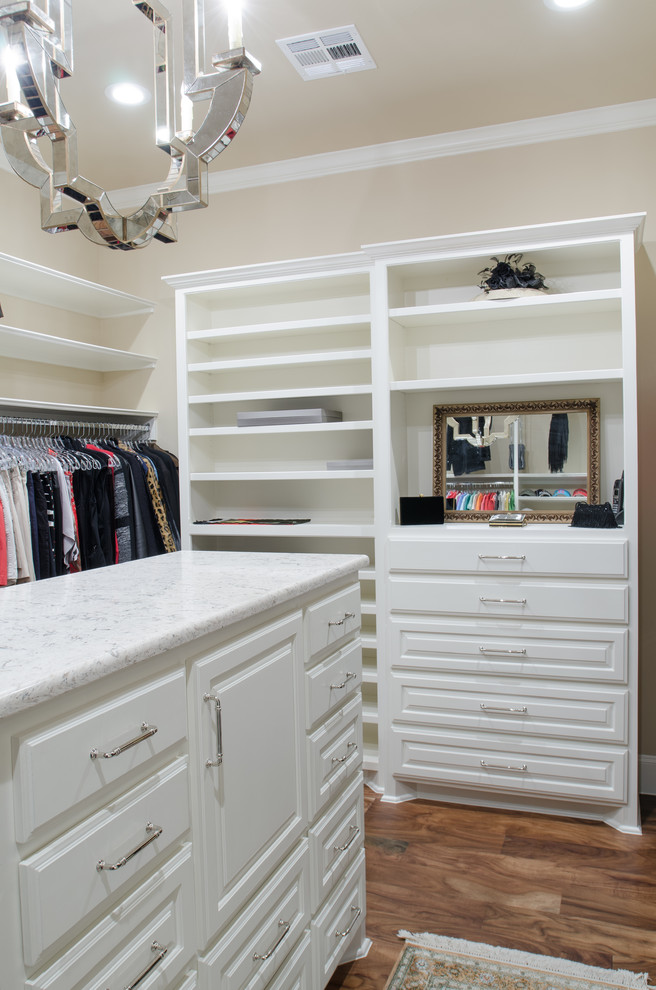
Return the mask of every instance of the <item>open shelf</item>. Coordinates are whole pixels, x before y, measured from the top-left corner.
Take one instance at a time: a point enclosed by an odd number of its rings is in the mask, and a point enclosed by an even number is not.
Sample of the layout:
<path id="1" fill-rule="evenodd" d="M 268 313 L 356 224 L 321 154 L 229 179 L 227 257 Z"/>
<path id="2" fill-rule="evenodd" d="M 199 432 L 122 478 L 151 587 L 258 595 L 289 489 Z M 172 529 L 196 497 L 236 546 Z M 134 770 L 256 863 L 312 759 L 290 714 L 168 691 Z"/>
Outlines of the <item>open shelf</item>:
<path id="1" fill-rule="evenodd" d="M 326 329 L 340 329 L 345 330 L 370 327 L 371 318 L 369 314 L 363 315 L 326 317 L 303 320 L 286 320 L 270 323 L 261 323 L 242 326 L 192 331 L 188 332 L 187 337 L 189 341 L 212 341 L 236 339 L 240 339 L 245 336 L 254 336 L 278 334 L 285 335 L 298 332 L 305 332 Z"/>
<path id="2" fill-rule="evenodd" d="M 389 384 L 392 392 L 432 392 L 448 390 L 499 388 L 505 389 L 530 385 L 576 385 L 612 382 L 617 383 L 622 382 L 624 375 L 622 369 L 616 368 L 607 369 L 536 373 L 465 377 L 435 378 L 431 379 L 394 381 Z"/>
<path id="3" fill-rule="evenodd" d="M 0 292 L 9 295 L 98 318 L 108 318 L 151 314 L 154 310 L 154 304 L 150 301 L 6 254 L 0 252 Z"/>
<path id="4" fill-rule="evenodd" d="M 17 359 L 100 372 L 128 371 L 155 368 L 156 358 L 148 356 L 73 340 L 0 324 L 0 356 Z"/>
<path id="5" fill-rule="evenodd" d="M 190 535 L 195 536 L 208 536 L 273 537 L 308 537 L 331 538 L 341 537 L 346 538 L 374 538 L 374 524 L 316 523 L 311 522 L 296 525 L 236 524 L 208 524 L 194 523 L 190 525 Z"/>
<path id="6" fill-rule="evenodd" d="M 368 431 L 373 430 L 373 421 L 356 421 L 297 424 L 289 424 L 277 426 L 228 427 L 190 428 L 189 437 L 236 436 L 242 436 L 265 434 L 286 434 L 316 432 Z"/>
<path id="7" fill-rule="evenodd" d="M 497 300 L 490 298 L 468 302 L 459 302 L 394 308 L 390 310 L 389 318 L 406 328 L 432 326 L 444 322 L 453 324 L 479 322 L 486 324 L 501 320 L 505 322 L 514 319 L 531 320 L 542 317 L 555 316 L 559 318 L 578 315 L 582 312 L 595 313 L 619 311 L 621 296 L 621 289 L 598 290 L 547 294 L 543 296 Z"/>

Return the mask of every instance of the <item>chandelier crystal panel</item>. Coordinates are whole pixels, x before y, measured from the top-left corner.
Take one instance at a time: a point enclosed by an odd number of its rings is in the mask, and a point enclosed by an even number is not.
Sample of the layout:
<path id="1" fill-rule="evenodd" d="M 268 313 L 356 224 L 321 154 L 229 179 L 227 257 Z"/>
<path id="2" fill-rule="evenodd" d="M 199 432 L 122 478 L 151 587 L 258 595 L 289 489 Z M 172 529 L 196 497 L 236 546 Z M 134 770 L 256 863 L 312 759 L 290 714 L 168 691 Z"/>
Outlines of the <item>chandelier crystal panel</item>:
<path id="1" fill-rule="evenodd" d="M 105 189 L 79 174 L 76 126 L 66 110 L 60 90 L 61 81 L 73 76 L 73 29 L 72 0 L 43 0 L 39 6 L 30 0 L 0 0 L 0 135 L 9 164 L 20 177 L 40 190 L 42 229 L 51 232 L 79 229 L 89 240 L 112 249 L 129 250 L 146 246 L 153 238 L 166 243 L 177 240 L 175 213 L 208 206 L 208 166 L 232 141 L 243 122 L 250 103 L 254 77 L 261 67 L 243 47 L 240 11 L 235 0 L 228 0 L 226 18 L 229 36 L 229 49 L 211 57 L 209 70 L 205 66 L 205 0 L 182 0 L 183 56 L 182 100 L 176 100 L 171 14 L 160 0 L 122 0 L 129 7 L 152 23 L 154 42 L 155 144 L 170 157 L 167 179 L 134 212 L 124 215 L 114 208 Z M 208 103 L 203 120 L 193 130 L 193 106 L 198 103 Z"/>

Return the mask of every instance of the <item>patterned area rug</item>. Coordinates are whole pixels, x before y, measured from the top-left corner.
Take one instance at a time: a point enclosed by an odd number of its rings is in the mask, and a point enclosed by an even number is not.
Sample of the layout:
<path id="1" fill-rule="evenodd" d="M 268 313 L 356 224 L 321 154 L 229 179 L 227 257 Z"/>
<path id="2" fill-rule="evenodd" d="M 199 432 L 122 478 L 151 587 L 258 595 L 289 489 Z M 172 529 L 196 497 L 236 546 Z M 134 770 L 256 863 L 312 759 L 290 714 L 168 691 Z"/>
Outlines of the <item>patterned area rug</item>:
<path id="1" fill-rule="evenodd" d="M 425 933 L 419 934 L 402 931 L 398 935 L 406 939 L 406 945 L 399 961 L 387 984 L 386 990 L 605 990 L 610 987 L 634 990 L 648 990 L 647 974 L 639 974 L 623 970 L 610 970 L 587 966 L 561 959 L 520 952 L 462 940 L 446 938 Z"/>

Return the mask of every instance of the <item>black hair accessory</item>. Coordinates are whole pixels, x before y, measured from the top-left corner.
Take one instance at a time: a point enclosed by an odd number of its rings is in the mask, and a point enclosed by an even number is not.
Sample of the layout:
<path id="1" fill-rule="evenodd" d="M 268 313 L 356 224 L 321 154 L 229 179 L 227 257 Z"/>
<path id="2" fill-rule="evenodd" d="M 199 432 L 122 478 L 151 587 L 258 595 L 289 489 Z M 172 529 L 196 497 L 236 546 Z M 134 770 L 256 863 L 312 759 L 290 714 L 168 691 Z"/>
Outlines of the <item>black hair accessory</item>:
<path id="1" fill-rule="evenodd" d="M 580 501 L 575 507 L 571 524 L 572 527 L 588 528 L 617 528 L 617 522 L 610 503 L 596 504 L 590 505 Z"/>

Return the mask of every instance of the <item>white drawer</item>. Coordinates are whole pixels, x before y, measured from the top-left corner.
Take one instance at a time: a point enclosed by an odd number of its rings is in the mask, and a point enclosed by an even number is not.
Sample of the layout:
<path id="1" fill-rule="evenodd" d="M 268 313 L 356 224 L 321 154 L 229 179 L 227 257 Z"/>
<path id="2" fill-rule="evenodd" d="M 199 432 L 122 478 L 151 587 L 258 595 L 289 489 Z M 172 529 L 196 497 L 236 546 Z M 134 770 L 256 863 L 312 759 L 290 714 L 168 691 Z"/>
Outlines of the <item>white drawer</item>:
<path id="1" fill-rule="evenodd" d="M 361 764 L 363 755 L 362 734 L 361 698 L 357 696 L 335 714 L 323 725 L 308 737 L 309 790 L 309 820 L 313 821 L 318 812 L 334 797 Z"/>
<path id="2" fill-rule="evenodd" d="M 408 727 L 393 727 L 389 741 L 392 773 L 402 778 L 419 779 L 451 785 L 473 787 L 480 791 L 501 791 L 560 798 L 580 802 L 622 803 L 626 801 L 627 752 L 619 748 L 577 745 L 531 738 L 510 739 L 506 736 L 481 736 L 446 730 L 421 730 Z"/>
<path id="3" fill-rule="evenodd" d="M 308 729 L 351 696 L 362 684 L 362 656 L 361 643 L 359 639 L 349 643 L 323 661 L 306 672 L 306 720 Z"/>
<path id="4" fill-rule="evenodd" d="M 360 929 L 366 914 L 365 857 L 363 849 L 356 861 L 352 864 L 343 880 L 328 900 L 319 914 L 312 922 L 312 943 L 314 959 L 315 987 L 320 988 L 324 987 Z"/>
<path id="5" fill-rule="evenodd" d="M 326 648 L 336 645 L 359 629 L 361 620 L 360 593 L 360 585 L 353 585 L 321 600 L 307 608 L 305 616 L 306 658 L 310 660 Z"/>
<path id="6" fill-rule="evenodd" d="M 516 676 L 600 681 L 610 683 L 626 683 L 628 668 L 628 630 L 610 627 L 562 626 L 521 621 L 487 623 L 484 629 L 472 623 L 469 628 L 461 622 L 418 620 L 395 616 L 391 622 L 393 664 L 400 664 L 407 668 L 436 671 L 461 671 L 465 674 L 502 674 Z"/>
<path id="7" fill-rule="evenodd" d="M 392 610 L 441 614 L 454 614 L 523 619 L 527 618 L 616 622 L 626 622 L 628 618 L 628 587 L 622 584 L 569 582 L 514 578 L 487 580 L 481 577 L 440 579 L 396 576 L 390 578 L 390 606 Z"/>
<path id="8" fill-rule="evenodd" d="M 16 836 L 19 842 L 27 840 L 34 830 L 92 795 L 99 794 L 106 787 L 137 768 L 149 772 L 147 765 L 169 748 L 186 739 L 185 673 L 180 671 L 124 693 L 103 704 L 90 708 L 18 738 L 14 777 Z M 110 754 L 134 740 L 139 740 L 116 755 Z"/>
<path id="9" fill-rule="evenodd" d="M 199 960 L 199 990 L 253 990 L 267 986 L 301 935 L 310 918 L 309 863 L 309 843 L 304 839 L 271 878 L 257 896 L 237 918 L 210 952 Z"/>
<path id="10" fill-rule="evenodd" d="M 313 983 L 311 936 L 308 930 L 290 957 L 284 964 L 282 968 L 270 984 L 268 984 L 266 990 L 317 990 Z"/>
<path id="11" fill-rule="evenodd" d="M 628 690 L 580 687 L 554 682 L 541 683 L 521 678 L 513 681 L 501 678 L 440 674 L 395 670 L 391 680 L 390 694 L 392 720 L 420 725 L 457 728 L 467 731 L 497 732 L 619 744 L 627 743 L 628 703 Z"/>
<path id="12" fill-rule="evenodd" d="M 311 867 L 311 889 L 313 911 L 317 908 L 330 892 L 359 852 L 364 842 L 364 820 L 363 775 L 360 771 L 335 804 L 327 810 L 309 832 Z"/>
<path id="13" fill-rule="evenodd" d="M 195 976 L 182 977 L 182 984 L 172 983 L 184 967 L 189 965 L 195 950 L 193 923 L 194 899 L 190 844 L 185 846 L 160 868 L 157 873 L 124 900 L 49 967 L 24 983 L 29 990 L 69 990 L 73 987 L 82 987 L 86 990 L 121 990 L 132 985 L 147 966 L 154 964 L 147 990 L 165 990 L 174 985 L 182 990 L 192 990 L 196 985 Z M 154 941 L 166 948 L 167 952 L 158 959 L 161 950 L 151 950 Z"/>
<path id="14" fill-rule="evenodd" d="M 395 571 L 418 571 L 438 573 L 453 573 L 466 572 L 482 574 L 540 575 L 623 578 L 627 576 L 627 540 L 618 538 L 611 541 L 600 541 L 598 531 L 594 534 L 576 535 L 572 533 L 536 538 L 523 533 L 490 535 L 469 539 L 444 538 L 422 539 L 395 539 L 390 541 L 390 570 Z"/>
<path id="15" fill-rule="evenodd" d="M 187 761 L 180 759 L 119 799 L 22 862 L 19 867 L 24 954 L 27 965 L 35 965 L 44 952 L 79 923 L 115 900 L 115 896 L 183 836 L 189 827 Z M 99 869 L 100 862 L 113 869 Z"/>

